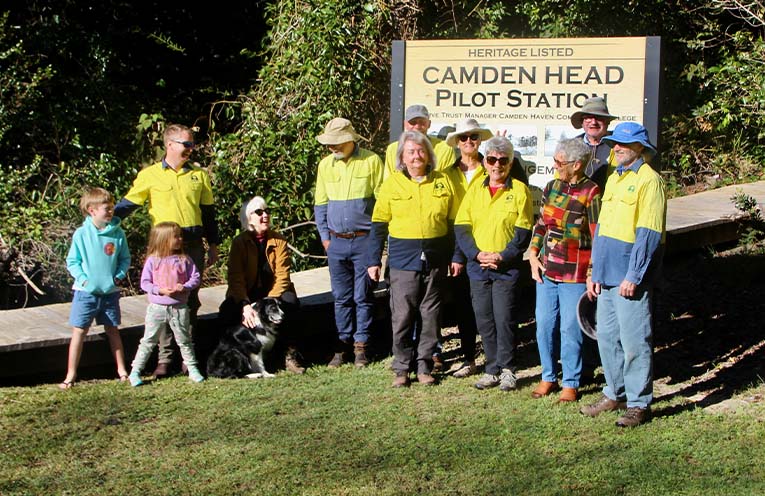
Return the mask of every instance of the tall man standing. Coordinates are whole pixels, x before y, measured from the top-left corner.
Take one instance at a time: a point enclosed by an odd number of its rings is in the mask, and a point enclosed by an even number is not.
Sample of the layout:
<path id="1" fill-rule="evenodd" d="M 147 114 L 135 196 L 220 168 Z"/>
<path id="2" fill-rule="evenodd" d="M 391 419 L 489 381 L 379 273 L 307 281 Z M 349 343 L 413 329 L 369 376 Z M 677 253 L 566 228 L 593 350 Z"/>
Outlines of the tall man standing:
<path id="1" fill-rule="evenodd" d="M 618 117 L 610 114 L 605 101 L 602 97 L 592 97 L 586 99 L 581 109 L 571 115 L 570 120 L 573 127 L 585 131 L 577 137 L 591 148 L 591 158 L 585 167 L 584 174 L 598 185 L 602 196 L 609 175 L 613 170 L 612 166 L 614 162 L 612 149 L 602 139 L 611 134 L 608 130 L 609 123 Z M 600 364 L 596 342 L 590 339 L 585 339 L 582 344 L 582 361 L 581 384 L 594 382 L 595 370 Z"/>
<path id="2" fill-rule="evenodd" d="M 584 172 L 586 176 L 593 180 L 599 186 L 602 194 L 609 174 L 609 164 L 613 163 L 611 148 L 602 140 L 609 135 L 608 127 L 611 121 L 618 117 L 610 114 L 605 101 L 602 97 L 593 97 L 587 99 L 581 109 L 570 116 L 571 125 L 576 129 L 583 129 L 584 133 L 580 137 L 591 147 L 592 157 Z"/>
<path id="3" fill-rule="evenodd" d="M 632 121 L 617 125 L 612 134 L 603 139 L 614 151 L 617 168 L 608 178 L 594 240 L 592 254 L 592 276 L 587 281 L 589 298 L 598 297 L 597 312 L 598 345 L 606 381 L 602 396 L 596 402 L 581 409 L 582 414 L 593 417 L 602 413 L 626 408 L 626 412 L 615 422 L 618 427 L 634 427 L 648 420 L 653 397 L 652 378 L 653 354 L 652 348 L 654 287 L 660 271 L 665 235 L 666 201 L 663 179 L 645 162 L 656 153 L 643 126 Z"/>
<path id="4" fill-rule="evenodd" d="M 124 219 L 148 200 L 149 213 L 153 224 L 169 221 L 179 224 L 182 228 L 185 253 L 190 256 L 201 274 L 205 268 L 205 254 L 203 238 L 208 242 L 207 264 L 214 264 L 218 257 L 219 236 L 210 178 L 205 170 L 189 161 L 195 146 L 193 134 L 190 128 L 177 124 L 169 124 L 164 132 L 165 157 L 160 161 L 140 171 L 128 193 L 115 207 L 114 215 Z M 173 356 L 173 335 L 166 327 L 160 334 L 158 364 L 154 372 L 155 377 L 167 376 L 170 372 Z M 188 303 L 192 318 L 192 333 L 196 325 L 196 316 L 200 305 L 197 288 L 191 292 Z"/>
<path id="5" fill-rule="evenodd" d="M 354 365 L 359 368 L 368 365 L 367 344 L 372 323 L 374 302 L 372 291 L 372 282 L 367 275 L 366 260 L 372 215 L 376 195 L 383 178 L 383 163 L 378 155 L 361 147 L 356 143 L 361 137 L 355 131 L 350 121 L 343 118 L 334 118 L 327 123 L 323 133 L 317 136 L 317 141 L 329 148 L 330 154 L 319 162 L 315 192 L 315 217 L 321 240 L 327 254 L 338 335 L 334 356 L 328 366 L 334 368 L 346 363 L 352 344 L 354 353 Z"/>
<path id="6" fill-rule="evenodd" d="M 415 104 L 406 108 L 403 126 L 405 131 L 417 131 L 428 137 L 434 150 L 436 161 L 436 170 L 444 170 L 453 165 L 456 160 L 455 149 L 442 140 L 432 136 L 428 136 L 427 132 L 431 125 L 428 109 L 423 105 Z M 399 141 L 395 141 L 386 148 L 385 163 L 385 178 L 396 171 L 396 162 L 399 145 Z"/>

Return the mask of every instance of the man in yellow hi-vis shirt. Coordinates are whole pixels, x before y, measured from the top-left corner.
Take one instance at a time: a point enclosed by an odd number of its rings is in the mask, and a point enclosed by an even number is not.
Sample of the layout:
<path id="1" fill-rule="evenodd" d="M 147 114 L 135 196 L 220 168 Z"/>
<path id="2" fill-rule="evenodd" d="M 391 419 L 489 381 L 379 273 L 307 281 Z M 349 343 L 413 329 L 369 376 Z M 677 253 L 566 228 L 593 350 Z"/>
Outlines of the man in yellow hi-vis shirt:
<path id="1" fill-rule="evenodd" d="M 122 200 L 115 206 L 114 215 L 123 219 L 148 200 L 148 210 L 153 224 L 169 221 L 179 224 L 182 230 L 184 243 L 184 252 L 189 255 L 201 274 L 207 265 L 214 264 L 218 257 L 217 247 L 219 243 L 218 226 L 215 217 L 215 208 L 210 179 L 206 170 L 189 161 L 195 146 L 194 138 L 190 128 L 177 124 L 169 124 L 164 132 L 165 156 L 162 160 L 140 171 L 131 188 Z M 154 372 L 156 378 L 169 375 L 173 359 L 173 334 L 167 327 L 160 333 L 158 364 Z M 190 293 L 188 303 L 192 318 L 192 334 L 196 323 L 196 316 L 200 304 L 197 288 Z M 208 241 L 207 263 L 205 257 L 203 238 Z"/>
<path id="2" fill-rule="evenodd" d="M 588 294 L 592 300 L 597 296 L 597 327 L 598 345 L 606 381 L 602 396 L 596 402 L 581 409 L 581 413 L 593 417 L 604 412 L 625 409 L 626 413 L 617 420 L 616 425 L 622 427 L 634 427 L 648 420 L 653 396 L 652 380 L 653 288 L 660 271 L 665 235 L 666 199 L 663 180 L 646 161 L 656 153 L 643 126 L 632 121 L 618 124 L 612 134 L 603 139 L 613 148 L 618 167 L 608 178 L 602 201 L 602 206 L 593 242 L 592 257 L 592 276 L 587 280 Z"/>
<path id="3" fill-rule="evenodd" d="M 452 226 L 457 210 L 457 201 L 453 184 L 445 174 L 435 170 L 435 154 L 428 137 L 417 131 L 404 131 L 401 136 L 396 160 L 398 172 L 389 176 L 382 185 L 372 218 L 372 231 L 368 267 L 369 277 L 376 282 L 381 278 L 381 256 L 386 237 L 388 241 L 388 262 L 390 269 L 390 297 L 394 360 L 391 366 L 396 374 L 392 387 L 406 387 L 410 386 L 409 371 L 416 363 L 417 381 L 423 385 L 434 385 L 432 357 L 437 345 L 437 335 L 444 282 L 449 272 L 458 275 L 464 266 L 455 257 L 462 256 L 456 253 Z M 418 332 L 415 357 L 415 324 L 419 319 L 422 323 Z"/>
<path id="4" fill-rule="evenodd" d="M 368 364 L 367 345 L 373 318 L 374 302 L 371 283 L 366 272 L 366 256 L 375 197 L 383 179 L 383 164 L 378 155 L 360 147 L 356 142 L 362 138 L 355 131 L 350 121 L 343 118 L 335 118 L 328 122 L 323 133 L 317 136 L 317 140 L 328 148 L 331 153 L 320 161 L 317 173 L 314 210 L 318 230 L 327 255 L 333 296 L 338 339 L 335 345 L 335 353 L 328 366 L 334 369 L 349 360 L 350 349 L 353 345 L 355 367 L 363 367 Z"/>

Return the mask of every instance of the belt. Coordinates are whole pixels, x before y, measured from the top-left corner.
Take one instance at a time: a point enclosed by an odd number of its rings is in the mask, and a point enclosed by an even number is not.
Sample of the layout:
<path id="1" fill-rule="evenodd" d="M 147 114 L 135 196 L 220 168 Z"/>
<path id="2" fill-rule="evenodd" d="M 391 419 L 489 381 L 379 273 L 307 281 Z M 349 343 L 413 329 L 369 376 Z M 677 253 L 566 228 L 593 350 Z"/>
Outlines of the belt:
<path id="1" fill-rule="evenodd" d="M 365 236 L 370 232 L 368 231 L 354 231 L 350 232 L 340 233 L 330 230 L 330 234 L 338 238 L 347 239 L 352 239 Z"/>

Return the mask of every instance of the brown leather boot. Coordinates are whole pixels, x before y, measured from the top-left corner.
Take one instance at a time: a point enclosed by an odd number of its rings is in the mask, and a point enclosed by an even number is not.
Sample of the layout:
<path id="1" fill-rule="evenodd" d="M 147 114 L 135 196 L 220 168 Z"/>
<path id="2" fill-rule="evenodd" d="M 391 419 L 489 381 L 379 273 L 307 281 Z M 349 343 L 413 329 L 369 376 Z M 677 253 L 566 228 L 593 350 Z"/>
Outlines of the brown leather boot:
<path id="1" fill-rule="evenodd" d="M 394 381 L 392 383 L 392 388 L 406 388 L 410 386 L 409 372 L 397 371 L 395 375 Z"/>
<path id="2" fill-rule="evenodd" d="M 327 366 L 330 368 L 337 368 L 349 361 L 348 357 L 349 351 L 349 344 L 339 340 L 335 347 L 335 353 L 332 359 Z"/>
<path id="3" fill-rule="evenodd" d="M 580 409 L 581 414 L 591 417 L 595 417 L 604 412 L 619 410 L 623 410 L 627 408 L 626 401 L 619 401 L 613 400 L 602 394 L 596 402 L 585 406 Z"/>
<path id="4" fill-rule="evenodd" d="M 285 369 L 295 374 L 301 374 L 305 373 L 306 368 L 301 365 L 299 352 L 292 348 L 289 348 L 286 354 L 285 359 Z"/>
<path id="5" fill-rule="evenodd" d="M 354 363 L 355 367 L 360 368 L 366 367 L 370 363 L 366 354 L 367 346 L 367 342 L 354 342 Z"/>

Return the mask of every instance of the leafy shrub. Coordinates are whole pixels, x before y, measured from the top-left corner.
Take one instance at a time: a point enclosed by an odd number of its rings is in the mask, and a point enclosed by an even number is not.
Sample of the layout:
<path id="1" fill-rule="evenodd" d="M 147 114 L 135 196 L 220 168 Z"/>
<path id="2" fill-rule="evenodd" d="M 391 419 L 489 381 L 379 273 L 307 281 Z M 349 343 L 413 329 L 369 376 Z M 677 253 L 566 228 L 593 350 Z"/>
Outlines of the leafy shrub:
<path id="1" fill-rule="evenodd" d="M 220 220 L 225 237 L 233 236 L 239 226 L 238 213 L 243 201 L 256 194 L 262 195 L 275 211 L 273 221 L 276 226 L 285 227 L 311 220 L 313 215 L 313 190 L 317 164 L 328 151 L 315 140 L 327 121 L 336 116 L 350 117 L 358 133 L 370 137 L 371 143 L 361 144 L 381 152 L 387 143 L 387 130 L 389 70 L 388 54 L 392 30 L 387 6 L 381 2 L 360 3 L 352 0 L 341 0 L 337 2 L 278 0 L 266 7 L 270 30 L 266 38 L 267 61 L 260 73 L 259 83 L 235 104 L 242 119 L 241 127 L 233 133 L 211 135 L 211 154 Z M 291 243 L 304 253 L 324 255 L 315 228 L 308 226 L 284 232 Z M 294 256 L 296 269 L 314 266 L 314 261 Z"/>

